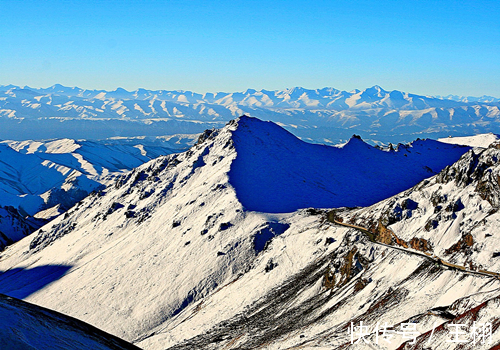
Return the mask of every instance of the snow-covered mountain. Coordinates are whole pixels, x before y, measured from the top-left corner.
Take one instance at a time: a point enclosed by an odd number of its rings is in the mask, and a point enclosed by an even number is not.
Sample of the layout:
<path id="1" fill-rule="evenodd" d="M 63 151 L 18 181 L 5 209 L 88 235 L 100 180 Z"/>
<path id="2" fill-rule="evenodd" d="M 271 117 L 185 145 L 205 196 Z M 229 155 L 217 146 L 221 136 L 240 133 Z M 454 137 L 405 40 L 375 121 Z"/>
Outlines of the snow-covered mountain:
<path id="1" fill-rule="evenodd" d="M 0 294 L 0 348 L 12 350 L 17 349 L 44 350 L 48 349 L 59 350 L 86 350 L 90 349 L 101 350 L 140 350 L 131 344 L 75 319 L 22 301 L 17 299 L 5 296 Z"/>
<path id="2" fill-rule="evenodd" d="M 463 155 L 459 161 L 441 171 L 438 175 L 431 178 L 410 189 L 370 207 L 350 211 L 345 216 L 341 215 L 347 221 L 372 229 L 379 235 L 387 235 L 383 239 L 402 246 L 408 245 L 414 248 L 430 252 L 452 263 L 470 267 L 475 270 L 500 271 L 500 245 L 499 236 L 494 233 L 500 222 L 498 211 L 500 204 L 500 143 L 495 143 L 486 149 L 473 149 Z M 387 230 L 393 231 L 388 236 Z"/>
<path id="3" fill-rule="evenodd" d="M 0 124 L 5 126 L 0 131 L 0 138 L 8 139 L 73 138 L 95 139 L 114 136 L 167 135 L 178 133 L 197 133 L 213 127 L 221 127 L 228 121 L 244 114 L 276 122 L 303 139 L 319 143 L 335 144 L 350 137 L 354 131 L 368 140 L 384 142 L 407 142 L 415 139 L 415 135 L 434 138 L 491 132 L 499 133 L 500 103 L 497 99 L 467 99 L 439 98 L 396 91 L 387 91 L 378 86 L 347 92 L 332 88 L 314 89 L 295 88 L 274 91 L 249 89 L 243 92 L 225 93 L 221 92 L 200 94 L 188 91 L 145 90 L 127 91 L 121 88 L 114 91 L 88 90 L 57 85 L 44 89 L 9 86 L 0 87 Z"/>
<path id="4" fill-rule="evenodd" d="M 453 330 L 456 324 L 462 325 L 460 338 L 465 344 L 454 343 L 459 349 L 494 349 L 500 344 L 499 324 L 500 272 L 500 260 L 498 228 L 500 224 L 500 216 L 498 211 L 500 207 L 500 143 L 496 142 L 486 149 L 472 149 L 453 165 L 447 167 L 437 175 L 402 193 L 369 207 L 352 210 L 340 210 L 336 212 L 336 219 L 369 229 L 375 241 L 401 249 L 434 257 L 432 261 L 444 261 L 448 271 L 448 279 L 442 279 L 441 283 L 448 283 L 450 278 L 456 281 L 455 285 L 444 288 L 443 294 L 437 302 L 441 308 L 433 313 L 421 314 L 415 320 L 426 323 L 427 327 L 417 339 L 417 345 L 409 348 L 421 349 L 427 347 L 433 349 L 444 349 L 453 348 Z M 474 344 L 474 338 L 479 339 L 479 335 L 470 331 L 474 328 L 474 321 L 477 325 L 489 323 L 492 328 L 488 331 L 493 334 L 489 343 Z M 434 318 L 438 315 L 443 318 L 442 326 L 436 328 L 436 334 L 431 334 L 430 322 L 424 318 Z M 432 289 L 421 280 L 420 285 L 427 293 Z M 413 307 L 417 304 L 405 298 L 399 302 L 408 301 Z M 478 286 L 485 289 L 477 293 Z"/>
<path id="5" fill-rule="evenodd" d="M 468 157 L 469 148 L 424 139 L 392 150 L 376 149 L 354 136 L 346 145 L 337 148 L 304 143 L 275 124 L 248 117 L 241 117 L 220 130 L 206 131 L 189 151 L 157 158 L 120 177 L 103 191 L 91 195 L 44 227 L 0 253 L 0 292 L 73 316 L 146 349 L 202 349 L 309 348 L 336 348 L 350 344 L 349 323 L 386 321 L 396 326 L 418 320 L 423 333 L 436 322 L 440 325 L 493 297 L 500 283 L 491 277 L 448 270 L 421 255 L 378 244 L 356 229 L 333 224 L 326 219 L 327 210 L 306 209 L 364 205 L 378 206 L 377 202 L 432 175 L 438 178 Z M 355 208 L 338 211 L 337 216 L 357 223 L 365 212 Z M 493 299 L 485 308 L 486 321 L 498 316 Z M 392 349 L 409 339 L 394 333 Z M 482 209 L 488 210 L 487 204 L 474 199 Z M 494 336 L 497 343 L 500 338 L 495 328 Z M 494 263 L 483 267 L 496 268 Z"/>
<path id="6" fill-rule="evenodd" d="M 113 182 L 115 177 L 159 156 L 182 151 L 194 143 L 198 135 L 176 135 L 162 138 L 123 138 L 98 141 L 90 141 L 66 139 L 43 141 L 0 141 L 0 249 L 26 236 L 54 217 L 64 212 L 93 191 L 98 190 Z"/>
<path id="7" fill-rule="evenodd" d="M 460 102 L 482 102 L 489 103 L 500 102 L 500 99 L 490 96 L 484 95 L 479 97 L 467 96 L 452 95 L 449 95 L 445 96 L 435 96 L 438 98 L 457 101 Z"/>

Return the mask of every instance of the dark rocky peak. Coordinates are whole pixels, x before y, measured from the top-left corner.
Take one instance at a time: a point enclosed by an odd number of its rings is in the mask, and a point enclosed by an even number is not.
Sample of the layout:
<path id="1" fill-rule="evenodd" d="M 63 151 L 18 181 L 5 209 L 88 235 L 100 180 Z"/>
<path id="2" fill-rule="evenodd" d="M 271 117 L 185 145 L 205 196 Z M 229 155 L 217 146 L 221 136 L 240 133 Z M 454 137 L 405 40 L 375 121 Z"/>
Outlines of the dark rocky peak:
<path id="1" fill-rule="evenodd" d="M 471 150 L 461 157 L 459 161 L 452 165 L 447 167 L 440 172 L 435 180 L 439 183 L 446 183 L 453 181 L 457 186 L 464 187 L 472 184 L 475 185 L 475 189 L 483 199 L 489 201 L 492 206 L 496 208 L 500 208 L 500 166 L 499 162 L 500 156 L 500 150 L 495 147 L 491 147 L 483 151 Z"/>

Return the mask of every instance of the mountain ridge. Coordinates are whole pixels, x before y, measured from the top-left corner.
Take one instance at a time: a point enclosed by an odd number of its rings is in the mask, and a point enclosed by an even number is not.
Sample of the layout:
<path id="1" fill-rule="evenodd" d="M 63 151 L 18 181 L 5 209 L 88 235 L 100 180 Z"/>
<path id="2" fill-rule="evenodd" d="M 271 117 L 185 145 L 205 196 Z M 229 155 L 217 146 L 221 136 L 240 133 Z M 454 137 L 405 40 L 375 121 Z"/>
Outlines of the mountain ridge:
<path id="1" fill-rule="evenodd" d="M 38 141 L 29 140 L 21 141 L 6 140 L 0 142 L 0 249 L 28 235 L 54 217 L 66 211 L 93 191 L 97 191 L 113 180 L 117 176 L 161 155 L 183 151 L 191 145 L 197 135 L 175 135 L 170 137 L 156 138 L 126 138 L 92 141 L 66 139 Z"/>
<path id="2" fill-rule="evenodd" d="M 160 95 L 164 93 L 186 93 L 195 96 L 215 95 L 219 94 L 224 95 L 232 94 L 229 92 L 207 92 L 201 93 L 188 90 L 154 90 L 142 88 L 138 88 L 134 90 L 129 90 L 119 87 L 114 90 L 96 89 L 86 89 L 75 86 L 71 87 L 60 84 L 55 84 L 46 88 L 10 85 L 0 85 L 0 91 L 7 91 L 12 89 L 29 90 L 36 92 L 50 93 L 57 92 L 63 94 L 71 94 L 84 96 L 86 95 L 103 93 L 126 94 L 136 97 L 141 94 L 145 94 Z M 289 95 L 296 91 L 303 92 L 309 92 L 313 91 L 318 92 L 323 91 L 328 92 L 332 95 L 340 93 L 348 93 L 352 94 L 376 92 L 407 94 L 399 90 L 386 90 L 378 85 L 374 85 L 363 90 L 356 89 L 349 91 L 343 90 L 339 90 L 333 87 L 326 87 L 314 89 L 309 89 L 299 86 L 278 90 L 257 89 L 249 88 L 243 91 L 232 93 L 244 95 L 253 94 L 257 92 L 262 93 L 285 93 Z M 453 95 L 455 94 L 441 95 L 426 95 L 410 94 L 416 96 L 423 96 L 443 100 L 452 100 L 458 102 L 466 102 L 470 103 L 479 102 L 498 102 L 500 98 L 487 95 L 477 96 Z"/>
<path id="3" fill-rule="evenodd" d="M 359 138 L 353 137 L 343 147 L 333 147 L 306 143 L 272 122 L 265 122 L 246 116 L 237 119 L 236 123 L 238 127 L 233 133 L 234 146 L 237 155 L 229 174 L 230 182 L 239 194 L 238 198 L 246 208 L 257 211 L 268 212 L 290 212 L 301 208 L 314 207 L 367 206 L 405 189 L 410 181 L 416 183 L 459 158 L 467 149 L 447 146 L 432 140 L 419 140 L 405 146 L 401 145 L 397 151 L 382 151 L 367 144 Z M 350 183 L 343 179 L 350 178 Z"/>

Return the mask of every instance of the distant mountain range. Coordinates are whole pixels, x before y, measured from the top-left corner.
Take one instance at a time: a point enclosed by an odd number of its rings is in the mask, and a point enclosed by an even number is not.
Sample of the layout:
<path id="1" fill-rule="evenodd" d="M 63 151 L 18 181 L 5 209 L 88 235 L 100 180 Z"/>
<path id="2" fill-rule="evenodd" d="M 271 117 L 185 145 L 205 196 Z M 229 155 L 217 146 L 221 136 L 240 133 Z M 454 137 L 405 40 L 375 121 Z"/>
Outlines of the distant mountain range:
<path id="1" fill-rule="evenodd" d="M 476 102 L 489 103 L 499 103 L 500 99 L 490 96 L 484 95 L 479 97 L 467 96 L 449 95 L 443 96 L 439 96 L 438 94 L 437 98 L 444 99 L 455 100 L 453 101 L 472 103 Z"/>
<path id="2" fill-rule="evenodd" d="M 397 91 L 387 91 L 378 86 L 350 92 L 329 88 L 311 90 L 298 87 L 274 91 L 249 89 L 243 92 L 226 93 L 222 92 L 200 94 L 188 91 L 145 90 L 128 91 L 120 88 L 113 91 L 89 90 L 58 85 L 43 89 L 9 85 L 0 87 L 0 139 L 20 139 L 73 138 L 98 139 L 114 136 L 156 136 L 180 133 L 199 133 L 206 129 L 222 127 L 226 122 L 244 114 L 276 122 L 304 140 L 318 143 L 333 144 L 348 140 L 355 131 L 370 143 L 408 142 L 418 137 L 433 137 L 462 136 L 490 132 L 500 133 L 500 99 L 486 96 L 480 98 L 453 96 L 440 97 L 424 96 Z"/>

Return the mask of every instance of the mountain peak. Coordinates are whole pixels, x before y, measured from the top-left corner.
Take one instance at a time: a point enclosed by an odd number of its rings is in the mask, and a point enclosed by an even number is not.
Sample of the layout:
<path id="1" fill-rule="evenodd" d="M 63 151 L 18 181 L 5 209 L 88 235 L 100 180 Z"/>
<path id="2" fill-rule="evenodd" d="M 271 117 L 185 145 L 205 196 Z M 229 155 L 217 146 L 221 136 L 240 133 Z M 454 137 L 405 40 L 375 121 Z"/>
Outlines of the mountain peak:
<path id="1" fill-rule="evenodd" d="M 363 93 L 365 93 L 371 95 L 377 95 L 388 92 L 378 85 L 375 85 L 371 87 L 364 90 Z"/>
<path id="2" fill-rule="evenodd" d="M 373 149 L 375 148 L 368 144 L 358 135 L 354 134 L 353 135 L 346 144 L 345 144 L 341 147 L 344 149 L 354 150 L 354 149 L 359 151 L 362 152 L 361 149 Z"/>
<path id="3" fill-rule="evenodd" d="M 31 89 L 35 94 L 12 93 L 4 92 L 7 88 L 1 86 L 0 115 L 8 116 L 2 123 L 23 117 L 23 123 L 16 123 L 0 129 L 0 138 L 31 138 L 44 139 L 56 137 L 67 137 L 93 139 L 130 135 L 157 135 L 165 133 L 198 133 L 208 128 L 218 127 L 240 115 L 250 113 L 266 120 L 275 120 L 294 127 L 294 134 L 315 142 L 328 142 L 334 145 L 349 136 L 351 128 L 362 125 L 366 134 L 377 135 L 375 140 L 385 144 L 390 141 L 390 135 L 398 135 L 399 141 L 409 142 L 416 133 L 425 137 L 440 137 L 461 132 L 478 133 L 495 129 L 500 119 L 500 104 L 491 102 L 460 102 L 400 92 L 396 90 L 388 92 L 377 84 L 362 91 L 339 91 L 332 88 L 310 89 L 299 87 L 273 91 L 249 89 L 242 92 L 232 93 L 197 94 L 189 91 L 159 91 L 139 89 L 132 93 L 120 87 L 113 91 L 66 88 L 57 83 L 50 89 Z M 325 127 L 340 131 L 333 135 L 324 135 Z M 61 123 L 47 117 L 38 128 L 38 120 L 47 116 L 60 118 Z M 436 122 L 440 124 L 439 133 L 433 126 Z M 105 123 L 106 127 L 95 127 L 100 122 Z M 464 120 L 469 120 L 468 126 L 461 126 Z M 69 122 L 77 127 L 67 128 Z M 57 95 L 57 99 L 52 99 L 51 95 Z"/>
<path id="4" fill-rule="evenodd" d="M 385 93 L 386 89 L 385 91 L 381 86 L 377 85 L 375 85 L 370 88 L 370 89 L 374 89 L 378 91 L 384 91 Z"/>

